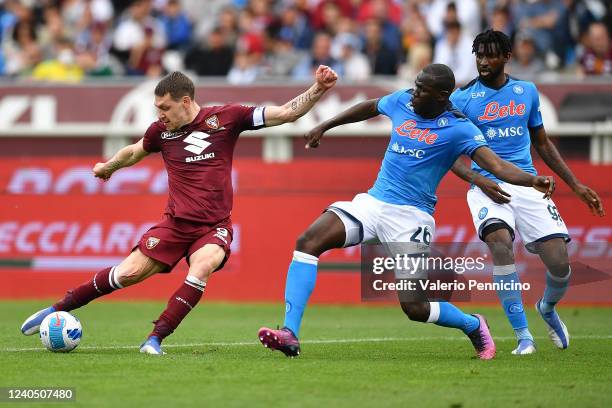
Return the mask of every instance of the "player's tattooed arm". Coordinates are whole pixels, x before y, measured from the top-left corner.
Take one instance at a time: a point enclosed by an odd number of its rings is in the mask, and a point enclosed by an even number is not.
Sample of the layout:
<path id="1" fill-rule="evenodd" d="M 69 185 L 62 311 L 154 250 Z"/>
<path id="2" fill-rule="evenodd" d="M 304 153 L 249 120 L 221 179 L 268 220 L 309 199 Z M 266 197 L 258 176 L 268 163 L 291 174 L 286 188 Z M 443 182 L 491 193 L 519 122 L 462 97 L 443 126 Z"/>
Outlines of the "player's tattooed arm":
<path id="1" fill-rule="evenodd" d="M 531 142 L 535 149 L 543 160 L 561 179 L 565 181 L 578 197 L 588 206 L 592 213 L 601 216 L 605 216 L 605 211 L 601 200 L 596 192 L 580 182 L 575 176 L 563 159 L 555 146 L 548 137 L 543 127 L 535 129 L 530 129 L 530 134 Z"/>
<path id="2" fill-rule="evenodd" d="M 131 166 L 137 163 L 150 153 L 144 150 L 143 143 L 143 139 L 140 139 L 137 143 L 126 146 L 121 149 L 111 158 L 107 162 L 101 163 L 103 162 L 96 163 L 93 169 L 94 176 L 100 178 L 105 181 L 109 179 L 115 171 L 121 168 Z"/>
<path id="3" fill-rule="evenodd" d="M 280 125 L 285 123 L 292 122 L 296 120 L 305 114 L 311 109 L 327 90 L 331 89 L 335 84 L 338 78 L 337 74 L 329 67 L 322 65 L 318 67 L 315 74 L 316 82 L 307 90 L 290 101 L 281 106 L 267 106 L 264 112 L 264 120 L 267 127 Z"/>
<path id="4" fill-rule="evenodd" d="M 494 175 L 499 179 L 512 184 L 531 187 L 544 193 L 544 198 L 550 197 L 554 191 L 555 187 L 554 177 L 548 176 L 535 176 L 525 172 L 513 164 L 501 159 L 489 148 L 485 146 L 481 146 L 474 151 L 471 158 L 481 167 Z"/>
<path id="5" fill-rule="evenodd" d="M 304 137 L 306 141 L 306 148 L 315 148 L 319 146 L 320 140 L 326 131 L 338 126 L 345 124 L 363 121 L 379 115 L 378 108 L 377 110 L 378 99 L 372 99 L 357 104 L 351 107 L 330 119 L 317 126 L 307 133 Z"/>
<path id="6" fill-rule="evenodd" d="M 497 183 L 473 170 L 464 164 L 463 157 L 459 157 L 456 161 L 451 169 L 456 176 L 471 184 L 475 184 L 477 186 L 490 198 L 495 202 L 499 204 L 509 203 L 511 195 L 502 189 Z"/>

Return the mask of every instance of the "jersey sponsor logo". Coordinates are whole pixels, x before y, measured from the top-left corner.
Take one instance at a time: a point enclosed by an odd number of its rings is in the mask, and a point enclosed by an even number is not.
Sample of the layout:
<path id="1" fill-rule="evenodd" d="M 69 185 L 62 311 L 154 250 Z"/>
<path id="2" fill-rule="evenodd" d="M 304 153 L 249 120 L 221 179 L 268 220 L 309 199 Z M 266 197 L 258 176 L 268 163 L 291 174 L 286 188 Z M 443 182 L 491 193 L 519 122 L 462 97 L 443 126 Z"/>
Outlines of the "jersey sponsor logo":
<path id="1" fill-rule="evenodd" d="M 210 136 L 209 134 L 199 131 L 195 131 L 197 132 L 192 132 L 189 136 L 184 139 L 184 142 L 189 144 L 184 149 L 189 151 L 199 156 L 207 147 L 211 145 L 211 143 L 204 140 Z"/>
<path id="2" fill-rule="evenodd" d="M 488 128 L 486 132 L 487 136 L 490 140 L 496 137 L 502 138 L 518 136 L 522 136 L 525 134 L 523 126 L 514 126 L 512 127 L 500 128 L 494 129 L 496 128 Z"/>
<path id="3" fill-rule="evenodd" d="M 161 139 L 164 140 L 170 140 L 178 138 L 186 134 L 188 132 L 183 131 L 179 132 L 166 131 L 161 134 Z"/>
<path id="4" fill-rule="evenodd" d="M 482 91 L 478 92 L 473 92 L 471 93 L 471 97 L 472 99 L 484 97 L 485 95 L 485 91 Z"/>
<path id="5" fill-rule="evenodd" d="M 406 121 L 395 129 L 400 136 L 404 136 L 430 145 L 434 143 L 438 138 L 438 134 L 432 133 L 429 128 L 423 129 L 416 128 L 417 122 L 411 119 Z"/>
<path id="6" fill-rule="evenodd" d="M 499 102 L 490 102 L 486 105 L 484 113 L 480 116 L 478 118 L 479 121 L 491 121 L 500 118 L 504 118 L 508 116 L 521 116 L 525 114 L 526 106 L 524 103 L 516 104 L 514 100 L 511 100 L 509 104 L 500 106 Z"/>
<path id="7" fill-rule="evenodd" d="M 157 245 L 160 241 L 160 239 L 155 237 L 148 237 L 146 241 L 145 245 L 147 249 L 151 250 L 157 246 Z"/>
<path id="8" fill-rule="evenodd" d="M 488 208 L 487 207 L 483 207 L 479 210 L 478 214 L 478 218 L 481 220 L 485 218 L 488 212 Z"/>
<path id="9" fill-rule="evenodd" d="M 197 161 L 210 159 L 215 157 L 215 153 L 213 152 L 205 154 L 196 156 L 186 157 L 184 161 L 188 163 Z"/>
<path id="10" fill-rule="evenodd" d="M 406 155 L 420 159 L 424 157 L 425 153 L 425 151 L 420 149 L 408 149 L 401 145 L 397 143 L 395 143 L 390 147 L 393 152 Z"/>
<path id="11" fill-rule="evenodd" d="M 419 159 L 423 158 L 425 154 L 425 151 L 420 149 L 408 149 L 401 145 L 397 143 L 393 143 L 392 147 L 391 145 L 391 150 L 396 153 L 407 155 Z"/>
<path id="12" fill-rule="evenodd" d="M 206 119 L 205 120 L 206 125 L 212 129 L 218 129 L 219 127 L 219 121 L 217 115 L 212 115 L 214 116 L 211 116 Z"/>

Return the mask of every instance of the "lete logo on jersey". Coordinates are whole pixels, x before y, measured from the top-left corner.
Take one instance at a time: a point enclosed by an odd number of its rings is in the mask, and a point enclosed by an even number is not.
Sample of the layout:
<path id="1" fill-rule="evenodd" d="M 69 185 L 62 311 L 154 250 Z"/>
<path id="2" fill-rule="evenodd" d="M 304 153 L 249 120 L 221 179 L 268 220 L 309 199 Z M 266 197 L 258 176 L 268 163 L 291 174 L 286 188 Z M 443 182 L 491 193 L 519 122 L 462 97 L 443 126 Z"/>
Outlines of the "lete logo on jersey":
<path id="1" fill-rule="evenodd" d="M 486 106 L 483 115 L 479 116 L 478 119 L 480 121 L 490 121 L 494 120 L 498 118 L 503 118 L 509 116 L 521 116 L 525 114 L 526 106 L 524 103 L 516 104 L 514 100 L 511 100 L 509 104 L 500 106 L 498 102 L 489 102 Z"/>
<path id="2" fill-rule="evenodd" d="M 400 136 L 404 136 L 430 145 L 434 143 L 438 138 L 438 134 L 432 133 L 429 128 L 423 129 L 416 128 L 417 122 L 411 119 L 406 121 L 401 125 L 395 128 L 395 130 Z"/>

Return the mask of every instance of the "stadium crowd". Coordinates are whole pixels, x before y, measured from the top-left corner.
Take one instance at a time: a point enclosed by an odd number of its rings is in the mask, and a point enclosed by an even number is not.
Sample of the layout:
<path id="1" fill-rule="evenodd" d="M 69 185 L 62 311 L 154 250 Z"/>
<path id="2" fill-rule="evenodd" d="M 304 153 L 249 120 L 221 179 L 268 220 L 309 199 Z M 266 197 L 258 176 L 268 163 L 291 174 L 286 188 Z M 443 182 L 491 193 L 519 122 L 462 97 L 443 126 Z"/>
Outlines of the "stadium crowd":
<path id="1" fill-rule="evenodd" d="M 510 73 L 527 79 L 549 72 L 564 72 L 581 75 L 612 75 L 612 2 L 606 0 L 239 0 L 0 0 L 0 76 L 12 78 L 17 77 L 56 81 L 78 81 L 86 77 L 115 76 L 142 76 L 157 77 L 171 70 L 186 70 L 200 76 L 225 76 L 231 83 L 243 84 L 266 78 L 283 76 L 308 80 L 319 63 L 331 66 L 345 81 L 364 82 L 373 75 L 395 75 L 410 77 L 432 61 L 452 66 L 458 83 L 465 83 L 477 75 L 471 52 L 472 39 L 485 27 L 491 27 L 512 36 L 515 57 L 510 65 Z"/>

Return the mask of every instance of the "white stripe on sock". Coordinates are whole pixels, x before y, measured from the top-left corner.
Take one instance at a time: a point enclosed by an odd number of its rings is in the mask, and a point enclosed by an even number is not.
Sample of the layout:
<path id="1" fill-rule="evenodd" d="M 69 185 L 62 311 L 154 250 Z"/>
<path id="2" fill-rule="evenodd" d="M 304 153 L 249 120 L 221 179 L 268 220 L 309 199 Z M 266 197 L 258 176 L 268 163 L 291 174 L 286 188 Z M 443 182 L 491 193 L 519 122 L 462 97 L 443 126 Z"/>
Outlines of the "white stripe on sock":
<path id="1" fill-rule="evenodd" d="M 430 306 L 430 313 L 426 323 L 435 323 L 438 321 L 440 312 L 440 306 L 438 302 L 429 302 Z"/>
<path id="2" fill-rule="evenodd" d="M 109 281 L 109 285 L 114 289 L 118 289 L 114 283 L 113 280 L 113 275 L 116 267 L 112 267 L 109 273 L 108 277 Z"/>
<path id="3" fill-rule="evenodd" d="M 186 284 L 197 289 L 203 292 L 206 286 L 206 282 L 203 281 L 192 275 L 188 275 L 185 281 Z"/>
<path id="4" fill-rule="evenodd" d="M 548 272 L 547 270 L 547 277 L 556 282 L 563 283 L 567 282 L 570 278 L 571 274 L 571 268 L 567 268 L 569 269 L 568 273 L 564 277 L 560 277 L 552 275 L 549 270 Z"/>
<path id="5" fill-rule="evenodd" d="M 506 275 L 508 275 L 516 272 L 516 268 L 515 264 L 512 264 L 508 265 L 494 265 L 493 268 L 493 275 L 501 276 Z"/>
<path id="6" fill-rule="evenodd" d="M 116 289 L 120 289 L 124 287 L 123 286 L 119 281 L 118 276 L 119 269 L 118 266 L 115 266 L 111 272 L 111 276 L 114 283 L 115 283 Z"/>
<path id="7" fill-rule="evenodd" d="M 315 265 L 319 264 L 318 263 L 318 258 L 312 255 L 302 252 L 298 251 L 294 251 L 293 254 L 293 260 L 300 262 Z"/>

